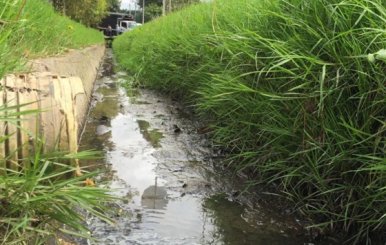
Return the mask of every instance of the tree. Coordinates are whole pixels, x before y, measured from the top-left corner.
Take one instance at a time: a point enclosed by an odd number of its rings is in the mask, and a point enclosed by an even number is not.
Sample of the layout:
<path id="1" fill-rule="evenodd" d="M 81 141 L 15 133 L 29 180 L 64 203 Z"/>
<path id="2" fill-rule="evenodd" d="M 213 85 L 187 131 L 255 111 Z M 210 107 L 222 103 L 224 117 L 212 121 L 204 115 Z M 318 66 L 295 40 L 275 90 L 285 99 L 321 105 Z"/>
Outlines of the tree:
<path id="1" fill-rule="evenodd" d="M 120 0 L 50 0 L 50 1 L 56 10 L 59 11 L 73 19 L 82 23 L 88 26 L 94 26 L 98 24 L 107 14 L 107 10 L 118 11 L 120 6 Z"/>
<path id="2" fill-rule="evenodd" d="M 165 9 L 170 12 L 177 11 L 188 6 L 193 4 L 200 3 L 200 0 L 165 0 L 167 5 Z"/>
<path id="3" fill-rule="evenodd" d="M 71 18 L 89 26 L 94 25 L 100 22 L 103 17 L 107 15 L 107 4 L 106 0 L 65 0 L 66 3 L 65 8 L 65 14 L 71 17 Z"/>
<path id="4" fill-rule="evenodd" d="M 165 9 L 169 12 L 176 11 L 181 9 L 192 4 L 198 3 L 201 1 L 199 0 L 165 0 L 165 5 L 166 3 Z M 145 7 L 151 5 L 156 5 L 162 8 L 163 0 L 145 0 Z M 142 8 L 143 0 L 137 0 L 137 5 L 139 5 L 141 9 Z"/>
<path id="5" fill-rule="evenodd" d="M 161 6 L 160 6 L 156 4 L 152 3 L 148 5 L 146 3 L 145 6 L 145 10 L 146 8 L 145 15 L 145 22 L 147 22 L 158 17 L 162 15 L 162 10 Z"/>
<path id="6" fill-rule="evenodd" d="M 119 12 L 120 10 L 121 0 L 107 0 L 108 8 L 109 11 L 114 12 Z"/>
<path id="7" fill-rule="evenodd" d="M 145 0 L 145 22 L 161 16 L 162 12 L 162 8 L 163 0 Z M 165 7 L 166 13 L 171 13 L 169 12 L 177 11 L 192 4 L 198 3 L 201 1 L 199 0 L 165 0 Z M 139 5 L 141 9 L 142 7 L 143 9 L 143 0 L 137 0 L 137 5 Z"/>
<path id="8" fill-rule="evenodd" d="M 163 2 L 163 0 L 145 0 L 145 7 L 151 5 L 155 5 L 161 7 Z M 143 6 L 143 0 L 137 0 L 137 5 L 140 6 L 141 9 Z"/>

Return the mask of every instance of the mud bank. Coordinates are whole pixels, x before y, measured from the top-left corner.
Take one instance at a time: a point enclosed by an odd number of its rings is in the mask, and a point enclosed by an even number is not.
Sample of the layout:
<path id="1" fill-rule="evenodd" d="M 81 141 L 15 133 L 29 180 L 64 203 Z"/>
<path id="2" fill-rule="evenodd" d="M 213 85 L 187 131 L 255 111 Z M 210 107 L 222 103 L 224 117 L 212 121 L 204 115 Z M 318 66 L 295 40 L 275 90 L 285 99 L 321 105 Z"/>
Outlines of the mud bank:
<path id="1" fill-rule="evenodd" d="M 20 160 L 30 151 L 28 142 L 38 136 L 45 140 L 45 146 L 47 150 L 54 147 L 75 152 L 78 148 L 78 140 L 87 112 L 93 87 L 99 67 L 105 52 L 105 48 L 102 44 L 79 50 L 72 50 L 62 55 L 34 60 L 27 64 L 28 72 L 21 74 L 13 74 L 5 76 L 0 82 L 1 89 L 0 94 L 0 106 L 8 107 L 22 105 L 20 108 L 16 107 L 15 111 L 36 110 L 44 111 L 42 113 L 16 116 L 21 120 L 17 124 L 9 122 L 1 122 L 0 129 L 10 138 L 0 145 L 0 156 L 8 156 L 16 149 L 21 149 L 18 154 L 14 154 L 13 160 L 16 164 L 6 167 L 19 168 Z"/>

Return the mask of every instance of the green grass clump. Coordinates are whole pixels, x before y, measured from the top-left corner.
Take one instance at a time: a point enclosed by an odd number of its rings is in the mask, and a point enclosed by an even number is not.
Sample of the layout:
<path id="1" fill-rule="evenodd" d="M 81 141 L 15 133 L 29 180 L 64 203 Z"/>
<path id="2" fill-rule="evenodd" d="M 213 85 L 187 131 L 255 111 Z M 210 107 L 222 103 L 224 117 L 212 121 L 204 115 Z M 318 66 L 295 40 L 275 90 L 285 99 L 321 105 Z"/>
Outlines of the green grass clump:
<path id="1" fill-rule="evenodd" d="M 154 21 L 116 39 L 113 45 L 119 63 L 125 68 L 135 73 L 141 83 L 179 98 L 193 106 L 198 114 L 210 124 L 214 141 L 233 152 L 229 155 L 229 164 L 234 170 L 256 174 L 256 182 L 275 183 L 282 195 L 293 201 L 298 210 L 314 218 L 314 227 L 323 231 L 345 232 L 352 242 L 373 241 L 377 236 L 385 240 L 386 218 L 386 161 L 385 154 L 386 74 L 386 2 L 382 0 L 226 0 L 218 0 L 208 4 L 197 5 L 182 11 Z"/>
<path id="2" fill-rule="evenodd" d="M 53 55 L 60 53 L 71 48 L 78 48 L 104 42 L 103 34 L 93 29 L 87 28 L 82 25 L 56 13 L 47 1 L 39 0 L 34 1 L 16 0 L 0 0 L 0 78 L 5 74 L 19 68 L 25 61 L 39 57 Z"/>
<path id="3" fill-rule="evenodd" d="M 96 187 L 92 179 L 97 176 L 98 172 L 88 172 L 83 168 L 83 176 L 73 176 L 77 169 L 69 164 L 76 159 L 95 159 L 98 153 L 91 151 L 85 151 L 77 153 L 71 153 L 59 151 L 43 153 L 43 142 L 39 139 L 34 139 L 24 145 L 31 152 L 30 156 L 15 161 L 18 150 L 12 151 L 5 156 L 1 156 L 0 163 L 0 244 L 47 244 L 48 239 L 64 233 L 71 235 L 92 239 L 85 220 L 85 215 L 92 215 L 113 225 L 113 221 L 108 216 L 111 212 L 111 202 L 117 199 L 111 195 L 109 189 L 101 187 Z M 0 123 L 17 124 L 21 115 L 37 115 L 38 111 L 25 110 L 24 106 L 18 106 L 8 107 L 3 104 L 0 108 Z M 7 136 L 0 135 L 0 144 L 7 140 Z M 20 164 L 18 168 L 6 168 L 12 161 L 12 167 Z"/>

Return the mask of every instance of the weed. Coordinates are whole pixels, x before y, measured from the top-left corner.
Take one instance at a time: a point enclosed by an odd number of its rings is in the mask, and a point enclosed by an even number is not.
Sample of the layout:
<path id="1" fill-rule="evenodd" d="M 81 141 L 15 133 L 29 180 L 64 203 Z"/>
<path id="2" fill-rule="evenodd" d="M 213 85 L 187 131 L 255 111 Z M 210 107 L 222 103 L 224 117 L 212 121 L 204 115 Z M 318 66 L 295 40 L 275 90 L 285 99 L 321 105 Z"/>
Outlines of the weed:
<path id="1" fill-rule="evenodd" d="M 111 211 L 108 204 L 115 199 L 107 188 L 96 187 L 93 179 L 100 173 L 84 171 L 84 175 L 77 177 L 73 176 L 76 169 L 68 163 L 75 159 L 87 159 L 96 157 L 98 153 L 91 151 L 85 151 L 74 154 L 63 152 L 43 152 L 43 142 L 37 138 L 33 143 L 34 153 L 19 161 L 24 163 L 22 168 L 12 169 L 5 167 L 0 168 L 0 221 L 0 244 L 22 244 L 26 243 L 43 244 L 50 236 L 54 236 L 59 232 L 82 237 L 91 238 L 85 222 L 85 215 L 93 215 L 111 224 L 114 222 L 106 215 Z M 23 111 L 23 107 L 11 107 L 1 106 L 0 111 L 0 122 L 15 123 L 20 112 L 24 114 L 39 113 L 36 111 Z M 6 166 L 6 162 L 11 160 L 16 151 L 0 159 L 0 166 Z M 0 137 L 0 144 L 3 144 L 6 137 Z"/>

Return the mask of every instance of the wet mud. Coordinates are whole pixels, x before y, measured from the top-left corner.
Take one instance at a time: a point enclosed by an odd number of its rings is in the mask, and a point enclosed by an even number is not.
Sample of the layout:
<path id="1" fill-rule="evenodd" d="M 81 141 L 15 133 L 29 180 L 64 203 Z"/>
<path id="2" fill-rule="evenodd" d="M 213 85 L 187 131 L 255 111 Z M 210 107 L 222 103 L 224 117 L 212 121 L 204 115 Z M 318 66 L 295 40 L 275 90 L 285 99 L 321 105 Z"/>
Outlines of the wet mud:
<path id="1" fill-rule="evenodd" d="M 306 244 L 305 238 L 298 236 L 296 224 L 291 224 L 275 213 L 256 204 L 248 205 L 236 196 L 240 194 L 239 183 L 230 175 L 217 172 L 214 167 L 219 161 L 212 149 L 210 141 L 200 132 L 192 121 L 182 116 L 179 105 L 167 98 L 148 90 L 138 89 L 129 93 L 119 85 L 132 79 L 123 72 L 112 73 L 112 52 L 108 51 L 105 62 L 106 69 L 102 69 L 100 78 L 96 82 L 91 109 L 81 143 L 82 149 L 96 149 L 103 152 L 104 158 L 98 161 L 84 162 L 83 164 L 105 169 L 107 173 L 97 182 L 106 184 L 122 199 L 113 204 L 115 226 L 111 226 L 99 220 L 91 218 L 87 221 L 95 241 L 87 241 L 88 244 L 221 244 Z"/>

